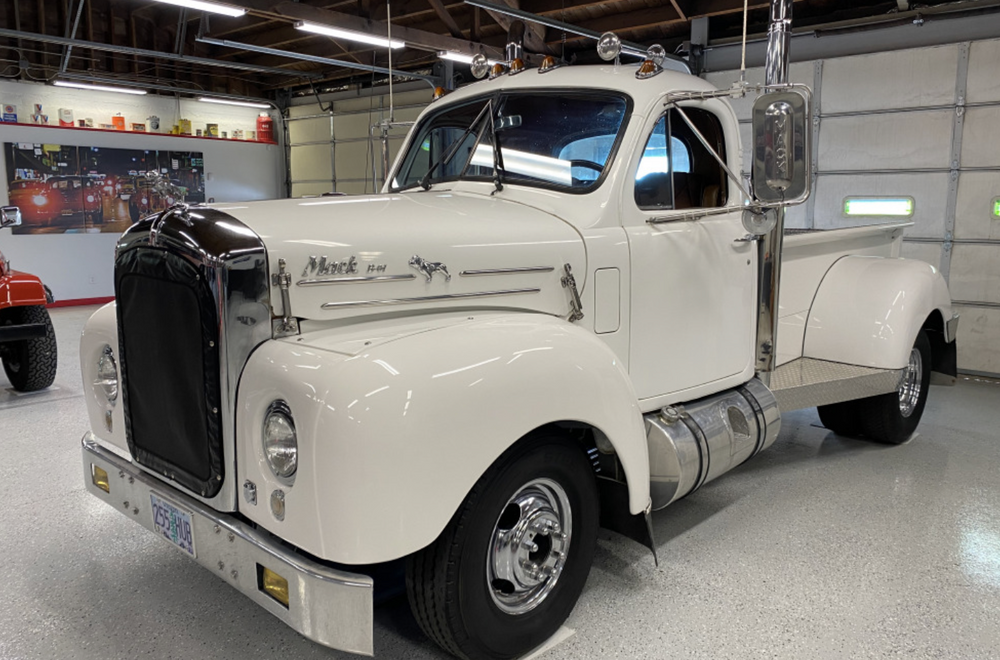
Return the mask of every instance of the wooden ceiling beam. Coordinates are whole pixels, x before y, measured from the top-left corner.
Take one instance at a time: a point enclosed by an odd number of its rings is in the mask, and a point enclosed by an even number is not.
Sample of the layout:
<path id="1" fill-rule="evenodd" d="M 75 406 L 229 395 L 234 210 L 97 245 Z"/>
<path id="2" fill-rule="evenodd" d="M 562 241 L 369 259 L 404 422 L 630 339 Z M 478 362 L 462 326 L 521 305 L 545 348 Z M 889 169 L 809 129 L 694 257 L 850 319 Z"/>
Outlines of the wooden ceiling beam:
<path id="1" fill-rule="evenodd" d="M 460 39 L 464 39 L 463 33 L 456 22 L 454 18 L 449 12 L 441 0 L 427 0 L 435 12 L 448 29 L 452 36 Z"/>

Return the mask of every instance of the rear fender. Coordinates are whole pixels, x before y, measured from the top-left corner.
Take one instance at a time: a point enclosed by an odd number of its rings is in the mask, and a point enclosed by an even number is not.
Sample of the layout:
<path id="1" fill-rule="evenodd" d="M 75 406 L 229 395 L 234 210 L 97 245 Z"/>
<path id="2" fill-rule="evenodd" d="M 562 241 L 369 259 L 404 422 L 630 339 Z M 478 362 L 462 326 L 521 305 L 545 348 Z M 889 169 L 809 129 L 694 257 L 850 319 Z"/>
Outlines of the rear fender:
<path id="1" fill-rule="evenodd" d="M 951 299 L 945 281 L 937 269 L 926 263 L 916 260 L 858 256 L 848 256 L 837 261 L 828 271 L 821 283 L 810 310 L 804 341 L 803 357 L 882 369 L 899 369 L 905 367 L 917 334 L 930 319 L 952 319 Z"/>
<path id="2" fill-rule="evenodd" d="M 458 322 L 433 330 L 413 333 L 348 355 L 310 346 L 308 335 L 262 344 L 250 358 L 241 381 L 237 421 L 240 478 L 255 482 L 259 495 L 256 507 L 241 501 L 240 512 L 284 539 L 320 557 L 345 564 L 365 564 L 397 559 L 428 545 L 438 537 L 475 483 L 506 449 L 535 430 L 554 422 L 576 422 L 594 427 L 614 445 L 629 485 L 629 510 L 642 513 L 649 503 L 648 458 L 643 421 L 631 383 L 619 360 L 599 338 L 560 319 L 537 314 L 503 314 Z M 264 462 L 260 435 L 265 410 L 274 399 L 285 399 L 293 414 L 299 441 L 299 467 L 291 488 L 278 483 Z M 285 518 L 278 522 L 269 510 L 269 496 L 278 488 L 285 492 Z"/>

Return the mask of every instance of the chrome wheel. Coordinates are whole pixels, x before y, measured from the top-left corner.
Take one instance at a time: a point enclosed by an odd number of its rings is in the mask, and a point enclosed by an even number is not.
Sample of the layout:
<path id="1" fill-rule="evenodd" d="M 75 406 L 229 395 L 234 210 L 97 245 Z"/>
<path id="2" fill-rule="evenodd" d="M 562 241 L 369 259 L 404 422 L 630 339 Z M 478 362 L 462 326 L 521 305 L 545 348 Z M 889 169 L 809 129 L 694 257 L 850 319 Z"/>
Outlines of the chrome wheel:
<path id="1" fill-rule="evenodd" d="M 504 507 L 494 527 L 487 557 L 487 579 L 493 602 L 503 612 L 514 615 L 527 613 L 542 603 L 555 587 L 565 564 L 571 542 L 572 524 L 572 513 L 567 494 L 561 485 L 551 479 L 541 478 L 526 483 L 512 496 Z"/>
<path id="2" fill-rule="evenodd" d="M 898 390 L 900 414 L 905 418 L 909 417 L 916 408 L 920 399 L 922 384 L 922 358 L 919 350 L 912 348 L 908 364 L 903 374 Z"/>

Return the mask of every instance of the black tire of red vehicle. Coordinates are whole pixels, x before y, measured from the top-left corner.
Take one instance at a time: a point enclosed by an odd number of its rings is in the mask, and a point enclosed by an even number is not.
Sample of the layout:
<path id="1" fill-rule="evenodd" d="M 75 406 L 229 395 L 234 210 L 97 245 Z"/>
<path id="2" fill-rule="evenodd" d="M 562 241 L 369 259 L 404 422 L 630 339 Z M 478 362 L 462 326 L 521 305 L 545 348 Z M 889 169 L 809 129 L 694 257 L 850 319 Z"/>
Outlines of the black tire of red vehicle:
<path id="1" fill-rule="evenodd" d="M 129 207 L 129 212 L 132 222 L 136 222 L 140 219 L 141 215 L 139 208 L 130 204 Z"/>
<path id="2" fill-rule="evenodd" d="M 55 378 L 57 367 L 57 347 L 53 326 L 47 310 L 44 306 L 22 306 L 7 309 L 3 314 L 0 323 L 7 325 L 36 324 L 46 324 L 46 335 L 39 338 L 9 342 L 1 345 L 3 357 L 2 362 L 7 377 L 15 390 L 25 392 L 35 391 L 51 386 Z"/>
<path id="3" fill-rule="evenodd" d="M 913 434 L 920 420 L 927 401 L 931 370 L 931 344 L 926 334 L 922 329 L 917 335 L 911 354 L 911 358 L 899 390 L 889 393 L 868 398 L 861 401 L 860 416 L 862 433 L 867 439 L 890 444 L 900 444 L 906 442 Z M 908 397 L 903 393 L 915 364 L 917 372 L 910 385 L 916 385 L 920 388 Z M 909 400 L 909 412 L 904 412 L 904 399 Z"/>
<path id="4" fill-rule="evenodd" d="M 861 433 L 861 408 L 859 401 L 849 401 L 816 407 L 822 424 L 835 434 L 847 437 L 858 437 Z"/>
<path id="5" fill-rule="evenodd" d="M 506 452 L 478 481 L 436 542 L 407 558 L 406 583 L 411 610 L 423 631 L 446 651 L 467 660 L 516 658 L 550 638 L 569 616 L 583 589 L 593 560 L 599 517 L 599 503 L 594 472 L 581 446 L 557 434 L 525 440 Z M 562 569 L 542 600 L 525 613 L 511 614 L 500 608 L 487 581 L 492 540 L 515 496 L 537 481 L 558 484 L 568 502 L 572 520 Z"/>

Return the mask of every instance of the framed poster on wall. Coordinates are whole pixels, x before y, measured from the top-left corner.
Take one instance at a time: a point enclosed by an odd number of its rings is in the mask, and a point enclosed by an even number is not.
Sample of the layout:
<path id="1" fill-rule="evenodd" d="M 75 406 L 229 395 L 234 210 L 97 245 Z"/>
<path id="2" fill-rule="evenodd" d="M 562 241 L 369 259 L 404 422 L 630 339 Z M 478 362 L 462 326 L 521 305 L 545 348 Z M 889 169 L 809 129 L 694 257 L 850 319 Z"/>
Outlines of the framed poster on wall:
<path id="1" fill-rule="evenodd" d="M 205 200 L 202 152 L 192 152 L 121 149 L 29 143 L 4 143 L 9 203 L 21 209 L 23 224 L 11 230 L 16 234 L 121 232 L 144 215 L 165 209 L 178 201 L 200 202 Z"/>

